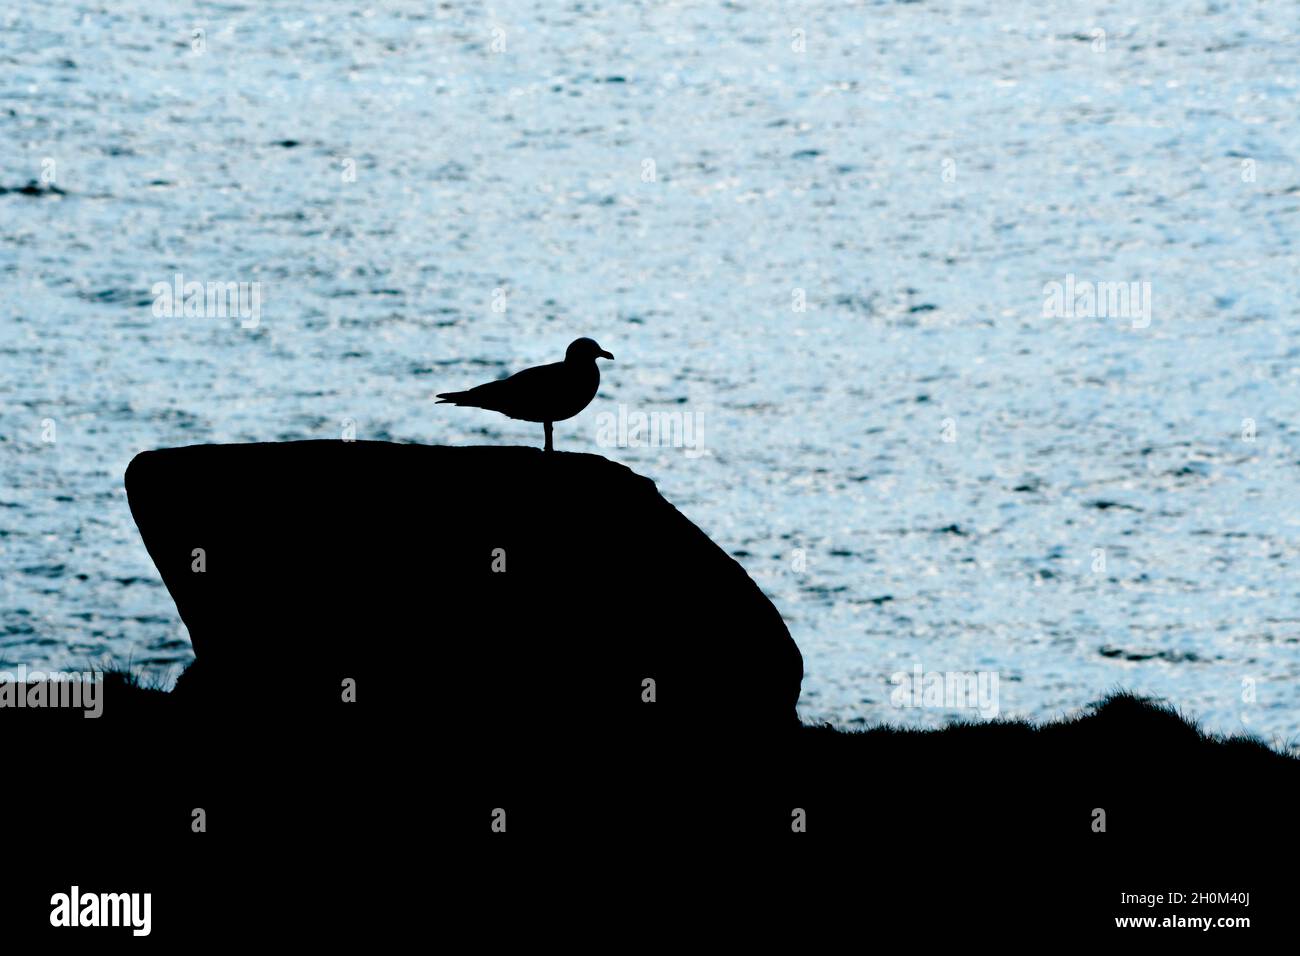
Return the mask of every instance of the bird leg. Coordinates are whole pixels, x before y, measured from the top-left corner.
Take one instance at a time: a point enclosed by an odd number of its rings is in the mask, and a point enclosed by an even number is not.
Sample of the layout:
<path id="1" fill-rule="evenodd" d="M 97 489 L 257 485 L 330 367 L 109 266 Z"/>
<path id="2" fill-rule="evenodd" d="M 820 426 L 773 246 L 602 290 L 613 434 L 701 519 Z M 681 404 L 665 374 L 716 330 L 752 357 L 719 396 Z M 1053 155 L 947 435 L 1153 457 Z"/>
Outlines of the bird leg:
<path id="1" fill-rule="evenodd" d="M 545 435 L 545 445 L 544 450 L 547 452 L 553 452 L 553 423 L 548 421 L 544 423 Z"/>

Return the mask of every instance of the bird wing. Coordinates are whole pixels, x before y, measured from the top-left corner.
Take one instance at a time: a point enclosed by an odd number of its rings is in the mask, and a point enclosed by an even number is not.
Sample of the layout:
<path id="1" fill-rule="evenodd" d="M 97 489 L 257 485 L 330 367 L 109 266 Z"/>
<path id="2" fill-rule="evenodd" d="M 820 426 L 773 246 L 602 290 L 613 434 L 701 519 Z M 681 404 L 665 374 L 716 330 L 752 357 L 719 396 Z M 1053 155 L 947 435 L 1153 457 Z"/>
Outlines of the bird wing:
<path id="1" fill-rule="evenodd" d="M 461 406 L 477 407 L 499 412 L 513 418 L 528 420 L 542 420 L 535 417 L 535 408 L 545 403 L 546 398 L 563 384 L 563 362 L 525 369 L 507 378 L 483 384 L 464 391 L 438 394 L 441 403 L 449 403 Z"/>

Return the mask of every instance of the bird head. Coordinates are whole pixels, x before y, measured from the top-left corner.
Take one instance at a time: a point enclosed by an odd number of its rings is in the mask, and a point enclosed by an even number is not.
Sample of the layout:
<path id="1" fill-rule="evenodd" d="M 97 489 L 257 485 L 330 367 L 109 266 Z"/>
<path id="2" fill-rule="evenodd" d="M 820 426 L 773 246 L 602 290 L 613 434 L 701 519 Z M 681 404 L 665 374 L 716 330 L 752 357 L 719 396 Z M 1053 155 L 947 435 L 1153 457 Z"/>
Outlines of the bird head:
<path id="1" fill-rule="evenodd" d="M 565 362 L 575 362 L 594 361 L 599 356 L 610 360 L 614 358 L 612 354 L 602 349 L 597 342 L 590 338 L 583 337 L 575 340 L 568 347 L 565 358 Z"/>

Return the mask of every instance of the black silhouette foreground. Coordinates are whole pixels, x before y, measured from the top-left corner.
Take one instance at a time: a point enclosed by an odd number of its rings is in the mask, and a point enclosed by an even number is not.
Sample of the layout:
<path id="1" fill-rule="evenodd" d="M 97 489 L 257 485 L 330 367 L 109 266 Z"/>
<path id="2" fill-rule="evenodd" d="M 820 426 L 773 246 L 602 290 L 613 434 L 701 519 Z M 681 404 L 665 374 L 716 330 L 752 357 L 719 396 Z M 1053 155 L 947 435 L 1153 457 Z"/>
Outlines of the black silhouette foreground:
<path id="1" fill-rule="evenodd" d="M 127 470 L 128 499 L 146 546 L 189 629 L 197 659 L 168 694 L 110 674 L 100 719 L 52 709 L 0 712 L 17 752 L 35 759 L 4 788 L 6 819 L 39 850 L 23 856 L 23 899 L 6 899 L 12 913 L 38 911 L 71 881 L 100 890 L 152 889 L 156 936 L 192 921 L 207 933 L 236 932 L 247 922 L 325 915 L 328 932 L 395 933 L 435 913 L 410 874 L 433 871 L 472 897 L 497 900 L 507 878 L 553 906 L 632 907 L 627 920 L 659 918 L 662 895 L 743 899 L 747 913 L 815 908 L 845 891 L 850 912 L 874 919 L 951 921 L 981 906 L 974 928 L 1009 936 L 1041 923 L 1072 937 L 1107 928 L 1122 890 L 1260 887 L 1262 848 L 1296 846 L 1300 763 L 1253 740 L 1211 738 L 1167 708 L 1118 693 L 1076 718 L 1038 726 L 1016 721 L 978 722 L 922 733 L 881 727 L 849 734 L 795 720 L 803 662 L 777 610 L 736 562 L 658 494 L 652 482 L 600 457 L 515 448 L 451 448 L 336 441 L 172 449 L 140 454 Z M 193 810 L 203 808 L 208 833 L 192 833 Z M 216 906 L 233 906 L 228 922 L 212 920 Z M 344 682 L 355 681 L 355 702 L 343 701 Z M 507 832 L 491 830 L 500 809 Z M 1257 894 L 1250 913 L 1268 912 Z"/>
<path id="2" fill-rule="evenodd" d="M 449 718 L 517 733 L 518 727 L 571 719 L 577 728 L 595 711 L 612 720 L 691 724 L 705 708 L 763 725 L 795 723 L 803 658 L 778 612 L 740 565 L 663 498 L 651 481 L 604 457 L 515 447 L 444 447 L 371 442 L 312 441 L 182 448 L 142 453 L 126 473 L 127 498 L 145 544 L 187 627 L 197 660 L 183 682 L 240 680 L 249 666 L 304 677 L 329 701 L 344 678 L 379 689 L 419 672 L 431 685 L 419 708 L 442 707 Z M 383 689 L 360 692 L 374 709 L 400 696 Z M 642 706 L 642 682 L 649 678 L 657 684 L 656 707 Z M 203 571 L 195 571 L 196 549 L 202 549 Z M 301 699 L 273 701 L 298 709 Z"/>
<path id="3" fill-rule="evenodd" d="M 464 391 L 440 393 L 437 402 L 497 411 L 513 419 L 544 423 L 545 451 L 553 451 L 553 423 L 571 418 L 585 409 L 599 390 L 600 374 L 596 360 L 599 356 L 613 361 L 613 355 L 599 346 L 593 339 L 583 337 L 571 342 L 562 362 L 525 369 L 505 379 L 489 382 Z"/>

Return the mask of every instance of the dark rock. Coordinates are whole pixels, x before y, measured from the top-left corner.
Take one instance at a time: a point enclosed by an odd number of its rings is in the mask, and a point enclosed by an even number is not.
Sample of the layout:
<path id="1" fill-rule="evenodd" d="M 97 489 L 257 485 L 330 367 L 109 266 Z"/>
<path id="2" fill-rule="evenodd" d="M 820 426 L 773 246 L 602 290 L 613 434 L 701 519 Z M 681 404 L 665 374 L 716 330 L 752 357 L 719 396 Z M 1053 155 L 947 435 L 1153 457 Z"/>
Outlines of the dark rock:
<path id="1" fill-rule="evenodd" d="M 670 729 L 706 715 L 757 729 L 794 723 L 803 661 L 777 610 L 737 563 L 661 496 L 651 481 L 599 456 L 510 447 L 451 448 L 342 440 L 194 447 L 145 452 L 134 459 L 125 475 L 129 502 L 142 537 L 189 630 L 197 660 L 178 685 L 177 694 L 239 686 L 250 673 L 276 675 L 288 710 L 338 701 L 343 680 L 351 677 L 370 706 L 433 708 L 482 728 L 552 727 L 563 720 L 618 733 Z M 410 694 L 405 682 L 416 674 L 429 688 L 417 701 L 392 699 Z M 655 681 L 655 703 L 642 701 L 645 679 Z M 200 548 L 206 570 L 194 571 Z"/>

